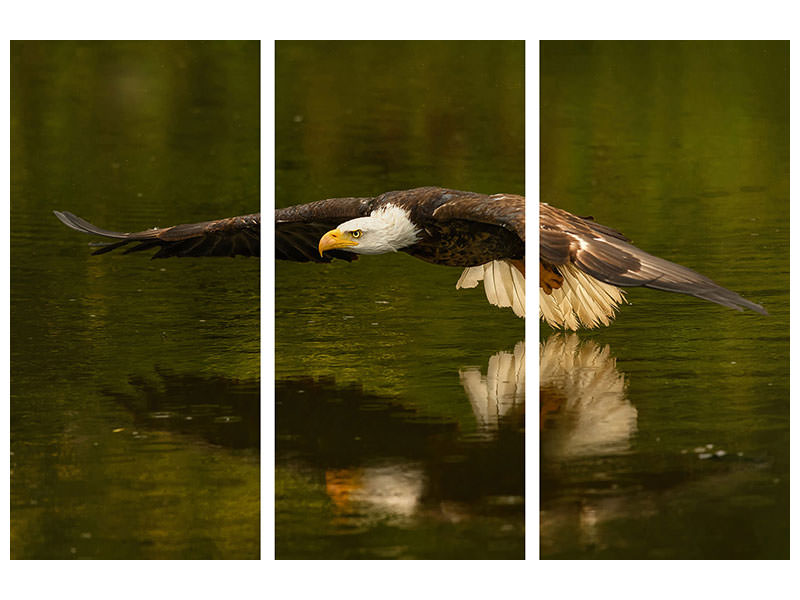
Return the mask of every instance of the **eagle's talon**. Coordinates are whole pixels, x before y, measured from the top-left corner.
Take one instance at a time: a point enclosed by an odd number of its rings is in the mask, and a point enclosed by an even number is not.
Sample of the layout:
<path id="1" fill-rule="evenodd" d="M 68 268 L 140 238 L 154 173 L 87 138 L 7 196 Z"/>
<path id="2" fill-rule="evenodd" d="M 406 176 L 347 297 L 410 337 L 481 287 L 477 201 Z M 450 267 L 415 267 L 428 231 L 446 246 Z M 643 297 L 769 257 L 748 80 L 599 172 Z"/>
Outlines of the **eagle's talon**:
<path id="1" fill-rule="evenodd" d="M 540 286 L 545 293 L 545 294 L 550 295 L 554 289 L 560 289 L 563 284 L 563 277 L 540 262 Z"/>

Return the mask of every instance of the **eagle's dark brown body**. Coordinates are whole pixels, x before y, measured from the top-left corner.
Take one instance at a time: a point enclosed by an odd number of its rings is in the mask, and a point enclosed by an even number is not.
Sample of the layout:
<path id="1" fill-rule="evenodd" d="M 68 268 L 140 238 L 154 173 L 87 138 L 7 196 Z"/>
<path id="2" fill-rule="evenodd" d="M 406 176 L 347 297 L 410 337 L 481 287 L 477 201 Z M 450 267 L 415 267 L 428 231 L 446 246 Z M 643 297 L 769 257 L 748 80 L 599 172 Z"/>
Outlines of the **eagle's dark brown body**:
<path id="1" fill-rule="evenodd" d="M 276 258 L 297 261 L 329 262 L 333 257 L 351 261 L 358 257 L 354 253 L 341 250 L 328 251 L 321 257 L 317 251 L 318 240 L 328 230 L 347 220 L 366 216 L 385 205 L 390 204 L 407 210 L 411 220 L 420 230 L 421 236 L 416 243 L 400 250 L 425 261 L 442 265 L 462 267 L 473 266 L 503 259 L 524 260 L 525 199 L 521 196 L 507 194 L 487 195 L 435 187 L 426 187 L 409 190 L 388 192 L 373 198 L 336 198 L 275 210 L 276 244 Z"/>
<path id="2" fill-rule="evenodd" d="M 154 249 L 159 249 L 151 258 L 185 257 L 260 256 L 260 213 L 190 224 L 184 224 L 163 228 L 155 228 L 133 233 L 124 233 L 104 230 L 69 212 L 54 211 L 55 215 L 67 226 L 80 232 L 120 240 L 120 241 L 103 246 L 92 254 L 102 254 L 131 243 L 137 244 L 127 249 L 124 253 Z"/>

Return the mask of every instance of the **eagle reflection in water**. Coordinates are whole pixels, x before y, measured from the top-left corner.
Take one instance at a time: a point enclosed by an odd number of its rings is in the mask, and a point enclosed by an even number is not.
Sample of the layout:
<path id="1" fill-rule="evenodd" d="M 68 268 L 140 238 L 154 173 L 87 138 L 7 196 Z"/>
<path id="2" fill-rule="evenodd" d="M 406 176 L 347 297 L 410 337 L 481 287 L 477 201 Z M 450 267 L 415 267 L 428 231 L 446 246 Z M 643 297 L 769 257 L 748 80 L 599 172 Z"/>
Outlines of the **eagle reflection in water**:
<path id="1" fill-rule="evenodd" d="M 459 376 L 463 387 L 469 399 L 479 427 L 483 432 L 495 432 L 503 421 L 515 417 L 524 418 L 525 386 L 525 341 L 520 341 L 515 346 L 512 352 L 500 351 L 490 357 L 485 377 L 477 366 L 459 369 Z"/>
<path id="2" fill-rule="evenodd" d="M 330 468 L 325 471 L 325 488 L 334 505 L 339 525 L 363 526 L 380 521 L 401 525 L 407 523 L 424 510 L 430 516 L 430 506 L 424 508 L 423 503 L 428 478 L 423 462 L 393 460 L 367 466 Z M 497 435 L 498 429 L 506 423 L 511 427 L 524 427 L 525 371 L 525 341 L 519 341 L 512 351 L 500 351 L 490 357 L 484 375 L 479 367 L 467 367 L 459 370 L 459 377 L 472 407 L 480 435 L 489 439 Z M 469 517 L 469 511 L 459 503 L 442 500 L 436 508 L 437 515 L 444 520 L 457 521 Z M 514 501 L 523 502 L 521 496 Z"/>
<path id="3" fill-rule="evenodd" d="M 551 335 L 539 348 L 540 372 L 540 421 L 542 456 L 543 462 L 558 461 L 571 457 L 606 455 L 627 452 L 630 448 L 630 440 L 637 430 L 638 412 L 626 397 L 626 382 L 624 374 L 619 371 L 608 345 L 600 346 L 591 340 L 581 340 L 576 333 Z"/>

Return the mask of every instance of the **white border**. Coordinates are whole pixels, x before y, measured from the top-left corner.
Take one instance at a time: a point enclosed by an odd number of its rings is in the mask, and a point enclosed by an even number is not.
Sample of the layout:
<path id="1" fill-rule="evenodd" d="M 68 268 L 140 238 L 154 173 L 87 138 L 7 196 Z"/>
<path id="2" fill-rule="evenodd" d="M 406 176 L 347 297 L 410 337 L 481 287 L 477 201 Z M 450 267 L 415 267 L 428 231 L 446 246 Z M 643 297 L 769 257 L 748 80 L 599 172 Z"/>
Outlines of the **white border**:
<path id="1" fill-rule="evenodd" d="M 262 39 L 262 211 L 269 214 L 274 191 L 274 126 L 273 65 L 274 39 L 527 39 L 526 84 L 527 195 L 533 201 L 538 195 L 538 39 L 790 39 L 793 12 L 788 2 L 689 2 L 678 0 L 668 3 L 570 1 L 560 6 L 497 0 L 489 4 L 419 2 L 387 3 L 343 1 L 283 3 L 249 2 L 171 2 L 144 0 L 130 5 L 95 1 L 10 3 L 3 10 L 7 39 Z M 526 562 L 421 561 L 414 563 L 378 562 L 270 562 L 274 524 L 273 484 L 274 434 L 272 277 L 275 268 L 267 258 L 262 261 L 262 551 L 263 561 L 150 561 L 133 565 L 122 562 L 7 561 L 6 587 L 10 597 L 37 598 L 216 598 L 240 594 L 266 594 L 293 597 L 404 598 L 408 597 L 507 598 L 547 595 L 570 598 L 697 597 L 749 598 L 782 597 L 792 588 L 788 562 L 711 562 L 544 561 L 538 563 L 538 428 L 529 428 L 526 475 L 528 480 L 528 538 Z M 9 349 L 9 223 L 3 219 L 3 348 Z M 9 215 L 9 123 L 4 121 L 3 161 L 5 216 Z M 3 529 L 8 540 L 8 477 L 4 477 Z M 9 51 L 7 42 L 2 53 L 3 83 L 8 86 Z M 8 449 L 8 409 L 2 411 L 4 449 Z M 528 348 L 527 374 L 538 372 L 532 349 Z M 9 365 L 6 359 L 1 391 L 7 400 Z M 531 342 L 539 324 L 527 323 L 527 337 Z M 7 88 L 3 97 L 4 115 L 9 115 Z M 796 540 L 797 518 L 792 519 L 792 541 Z M 2 460 L 8 474 L 8 451 Z M 793 353 L 792 373 L 799 365 Z M 792 426 L 796 432 L 798 420 L 793 413 Z M 798 95 L 792 79 L 792 99 Z M 792 247 L 792 265 L 798 264 Z"/>
<path id="2" fill-rule="evenodd" d="M 261 559 L 271 561 L 275 556 L 275 521 L 274 517 L 275 479 L 275 326 L 274 291 L 275 273 L 274 244 L 268 241 L 274 239 L 274 222 L 271 217 L 275 206 L 275 125 L 274 40 L 265 40 L 261 44 L 261 211 L 266 216 L 261 222 L 266 231 L 263 237 L 261 267 L 261 469 Z"/>

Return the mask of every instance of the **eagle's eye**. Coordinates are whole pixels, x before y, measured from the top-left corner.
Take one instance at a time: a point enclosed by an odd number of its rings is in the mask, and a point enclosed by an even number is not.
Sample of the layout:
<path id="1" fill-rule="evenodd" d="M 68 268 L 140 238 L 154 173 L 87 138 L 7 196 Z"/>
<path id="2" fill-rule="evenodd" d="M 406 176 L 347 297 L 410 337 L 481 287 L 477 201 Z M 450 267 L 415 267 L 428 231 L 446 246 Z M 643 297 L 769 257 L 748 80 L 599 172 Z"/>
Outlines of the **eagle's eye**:
<path id="1" fill-rule="evenodd" d="M 362 236 L 362 232 L 359 228 L 358 230 L 355 230 L 351 233 L 352 237 L 356 239 L 361 237 Z"/>

